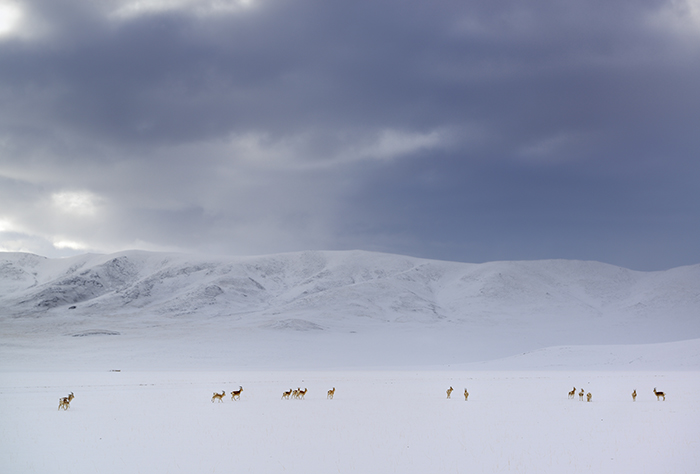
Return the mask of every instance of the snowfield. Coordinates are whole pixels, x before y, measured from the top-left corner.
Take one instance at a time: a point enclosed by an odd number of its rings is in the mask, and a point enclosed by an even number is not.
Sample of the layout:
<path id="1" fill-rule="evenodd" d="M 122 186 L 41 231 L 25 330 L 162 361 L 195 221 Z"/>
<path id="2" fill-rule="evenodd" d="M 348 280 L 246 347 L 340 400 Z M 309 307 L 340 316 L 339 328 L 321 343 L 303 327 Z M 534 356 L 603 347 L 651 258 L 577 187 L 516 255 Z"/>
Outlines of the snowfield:
<path id="1" fill-rule="evenodd" d="M 700 264 L 658 272 L 637 272 L 596 262 L 549 261 L 466 264 L 364 252 L 311 252 L 255 257 L 211 259 L 193 256 L 132 251 L 52 260 L 30 254 L 0 254 L 0 473 L 328 473 L 508 472 L 539 473 L 700 473 Z M 284 390 L 309 388 L 305 400 L 281 400 Z M 566 396 L 573 386 L 593 395 L 590 403 Z M 72 392 L 76 395 L 68 410 L 58 410 L 58 400 Z M 223 403 L 211 403 L 213 392 L 227 391 Z M 230 391 L 244 386 L 240 401 L 231 401 Z M 653 388 L 666 392 L 666 401 L 655 399 Z M 334 400 L 325 396 L 335 386 Z"/>
<path id="2" fill-rule="evenodd" d="M 697 473 L 700 466 L 700 407 L 697 402 L 700 379 L 697 372 L 517 372 L 405 371 L 261 372 L 100 372 L 2 373 L 0 392 L 0 456 L 3 473 L 202 473 L 235 472 L 287 473 L 359 472 L 394 473 L 444 472 L 604 473 L 641 472 Z M 575 385 L 593 393 L 592 403 L 568 399 L 567 393 Z M 298 387 L 309 388 L 305 400 L 281 400 L 282 391 Z M 57 411 L 58 398 L 72 391 L 76 394 L 69 411 Z M 232 401 L 228 395 L 241 384 L 244 388 L 240 401 Z M 655 386 L 667 393 L 667 401 L 657 401 L 652 391 Z M 227 391 L 223 403 L 210 401 L 213 392 Z M 326 400 L 326 391 L 336 386 L 335 399 Z M 451 385 L 456 389 L 448 401 L 445 391 Z M 466 403 L 462 395 L 465 386 L 471 395 Z M 630 394 L 635 387 L 639 395 L 634 403 Z"/>

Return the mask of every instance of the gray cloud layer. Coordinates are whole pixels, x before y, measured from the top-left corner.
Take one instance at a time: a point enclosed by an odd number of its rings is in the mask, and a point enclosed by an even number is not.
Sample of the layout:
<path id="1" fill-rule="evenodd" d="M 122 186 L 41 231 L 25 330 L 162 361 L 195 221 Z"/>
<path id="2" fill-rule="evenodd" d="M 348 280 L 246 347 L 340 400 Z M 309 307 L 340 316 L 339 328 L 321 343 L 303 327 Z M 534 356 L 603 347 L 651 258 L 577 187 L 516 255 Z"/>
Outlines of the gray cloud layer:
<path id="1" fill-rule="evenodd" d="M 660 1 L 499 2 L 479 1 L 455 2 L 252 0 L 246 2 L 169 0 L 92 2 L 61 0 L 5 2 L 21 16 L 0 34 L 0 248 L 56 256 L 88 250 L 111 251 L 125 248 L 242 254 L 314 249 L 360 248 L 463 261 L 545 258 L 594 259 L 640 269 L 657 269 L 700 262 L 700 90 L 700 5 L 696 0 Z"/>

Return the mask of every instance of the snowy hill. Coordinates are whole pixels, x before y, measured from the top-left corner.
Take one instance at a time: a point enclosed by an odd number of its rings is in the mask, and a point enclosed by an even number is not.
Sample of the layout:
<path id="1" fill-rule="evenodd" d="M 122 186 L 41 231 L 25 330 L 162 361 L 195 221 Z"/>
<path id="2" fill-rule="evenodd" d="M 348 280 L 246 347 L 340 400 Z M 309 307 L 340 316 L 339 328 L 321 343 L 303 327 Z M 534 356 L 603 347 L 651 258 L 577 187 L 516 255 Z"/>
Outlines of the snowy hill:
<path id="1" fill-rule="evenodd" d="M 34 357 L 38 346 L 79 359 L 86 354 L 99 354 L 100 359 L 127 363 L 130 357 L 155 357 L 166 352 L 177 365 L 206 363 L 283 366 L 287 361 L 326 365 L 380 365 L 464 363 L 499 358 L 553 346 L 658 343 L 700 338 L 700 264 L 658 272 L 639 272 L 596 262 L 554 260 L 465 264 L 358 251 L 334 252 L 306 252 L 254 257 L 212 258 L 187 255 L 128 251 L 110 255 L 85 255 L 64 259 L 49 259 L 25 253 L 0 253 L 0 323 L 4 329 L 0 340 L 7 366 Z"/>

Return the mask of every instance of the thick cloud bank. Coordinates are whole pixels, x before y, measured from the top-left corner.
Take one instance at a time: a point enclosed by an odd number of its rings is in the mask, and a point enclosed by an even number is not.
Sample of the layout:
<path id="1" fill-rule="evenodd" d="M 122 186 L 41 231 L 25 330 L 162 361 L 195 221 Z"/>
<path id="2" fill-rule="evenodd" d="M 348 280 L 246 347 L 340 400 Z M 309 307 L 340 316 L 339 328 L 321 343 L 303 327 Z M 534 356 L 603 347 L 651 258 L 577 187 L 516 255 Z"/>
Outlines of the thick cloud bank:
<path id="1" fill-rule="evenodd" d="M 644 270 L 668 268 L 700 261 L 699 134 L 700 112 L 700 6 L 696 0 L 663 1 L 501 2 L 402 2 L 390 0 L 346 2 L 255 0 L 205 1 L 171 0 L 85 2 L 66 0 L 0 1 L 0 249 L 57 256 L 92 250 L 107 252 L 130 248 L 228 254 L 260 254 L 307 249 L 366 249 L 461 261 L 561 258 L 593 259 Z"/>

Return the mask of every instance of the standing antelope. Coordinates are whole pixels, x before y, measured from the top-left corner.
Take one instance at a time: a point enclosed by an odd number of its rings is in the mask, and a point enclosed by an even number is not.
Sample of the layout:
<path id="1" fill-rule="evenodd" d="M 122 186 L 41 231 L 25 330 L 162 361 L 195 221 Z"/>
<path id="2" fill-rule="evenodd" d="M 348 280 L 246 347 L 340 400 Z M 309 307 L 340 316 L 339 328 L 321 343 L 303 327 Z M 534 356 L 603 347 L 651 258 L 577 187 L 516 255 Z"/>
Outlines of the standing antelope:
<path id="1" fill-rule="evenodd" d="M 71 392 L 68 397 L 64 397 L 59 399 L 59 405 L 58 407 L 59 411 L 62 407 L 65 411 L 66 410 L 70 407 L 70 403 L 74 397 L 74 396 L 73 392 Z"/>
<path id="2" fill-rule="evenodd" d="M 304 399 L 304 397 L 307 392 L 307 388 L 306 387 L 303 391 L 301 390 L 298 391 L 298 398 L 303 399 Z"/>
<path id="3" fill-rule="evenodd" d="M 592 398 L 592 395 L 589 391 L 586 396 L 587 398 L 587 402 L 590 402 Z"/>
<path id="4" fill-rule="evenodd" d="M 655 387 L 653 390 L 653 391 L 657 398 L 657 402 L 661 396 L 662 397 L 665 402 L 665 393 L 663 392 L 657 391 Z"/>
<path id="5" fill-rule="evenodd" d="M 240 385 L 239 390 L 233 391 L 231 393 L 231 398 L 232 400 L 236 400 L 236 399 L 240 400 L 240 396 L 243 390 L 243 387 L 241 386 Z"/>
<path id="6" fill-rule="evenodd" d="M 582 388 L 579 393 L 579 397 L 580 401 L 583 401 L 584 394 L 584 390 Z"/>
<path id="7" fill-rule="evenodd" d="M 328 390 L 327 395 L 327 399 L 333 399 L 335 391 L 335 387 L 334 387 L 330 390 Z"/>
<path id="8" fill-rule="evenodd" d="M 221 394 L 214 392 L 211 400 L 212 402 L 213 403 L 215 399 L 218 399 L 219 402 L 223 402 L 223 398 L 225 395 L 225 391 L 221 391 L 223 392 Z"/>
<path id="9" fill-rule="evenodd" d="M 453 392 L 453 388 L 451 385 L 447 391 L 446 390 L 447 395 L 447 399 L 450 399 L 451 397 L 451 393 Z"/>
<path id="10" fill-rule="evenodd" d="M 576 391 L 576 389 L 577 388 L 573 387 L 572 391 L 568 392 L 568 397 L 569 399 L 573 399 L 575 395 Z"/>
<path id="11" fill-rule="evenodd" d="M 292 394 L 292 389 L 289 390 L 284 392 L 283 391 L 282 399 L 289 399 L 291 394 Z"/>
<path id="12" fill-rule="evenodd" d="M 633 401 L 636 401 L 637 393 L 636 394 L 636 389 L 634 389 L 634 392 L 633 390 L 632 395 Z"/>
<path id="13" fill-rule="evenodd" d="M 468 399 L 469 393 L 465 387 L 464 392 L 464 396 L 466 402 Z"/>

